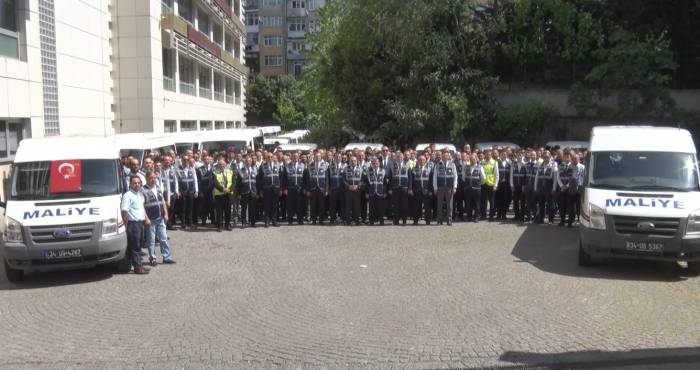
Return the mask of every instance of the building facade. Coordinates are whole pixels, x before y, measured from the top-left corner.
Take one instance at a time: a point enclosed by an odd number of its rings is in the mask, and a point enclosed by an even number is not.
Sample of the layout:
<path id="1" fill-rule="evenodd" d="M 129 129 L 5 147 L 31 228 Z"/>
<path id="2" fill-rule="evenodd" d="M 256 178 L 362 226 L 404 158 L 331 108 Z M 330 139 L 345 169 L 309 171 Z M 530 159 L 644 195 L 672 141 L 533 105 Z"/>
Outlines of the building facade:
<path id="1" fill-rule="evenodd" d="M 244 64 L 245 52 L 244 10 L 239 0 L 0 0 L 0 164 L 10 162 L 22 138 L 64 134 L 108 135 L 125 132 L 161 132 L 245 127 L 245 87 L 248 71 Z"/>
<path id="2" fill-rule="evenodd" d="M 247 0 L 245 7 L 246 14 L 245 19 L 247 32 L 246 61 L 252 72 L 267 76 L 292 75 L 296 76 L 301 74 L 306 61 L 306 53 L 309 48 L 307 37 L 311 33 L 318 31 L 317 17 L 319 9 L 325 4 L 325 0 Z"/>

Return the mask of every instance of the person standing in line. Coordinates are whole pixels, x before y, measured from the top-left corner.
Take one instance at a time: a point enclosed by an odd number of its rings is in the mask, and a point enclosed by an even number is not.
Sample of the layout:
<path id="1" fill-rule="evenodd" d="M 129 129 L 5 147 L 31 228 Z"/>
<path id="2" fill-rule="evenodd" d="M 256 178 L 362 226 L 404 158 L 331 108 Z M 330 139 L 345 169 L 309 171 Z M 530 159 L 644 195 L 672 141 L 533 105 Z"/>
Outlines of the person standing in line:
<path id="1" fill-rule="evenodd" d="M 277 226 L 277 212 L 281 186 L 282 166 L 276 159 L 272 153 L 267 153 L 264 163 L 258 168 L 257 183 L 257 187 L 259 194 L 263 199 L 264 209 L 264 217 L 265 227 L 268 227 L 271 222 L 273 226 Z"/>
<path id="2" fill-rule="evenodd" d="M 427 161 L 425 155 L 419 155 L 417 163 L 412 172 L 412 185 L 409 194 L 411 200 L 413 215 L 413 224 L 417 225 L 422 215 L 426 225 L 430 225 L 432 207 L 431 203 L 432 197 L 432 193 L 431 168 L 427 165 Z"/>
<path id="3" fill-rule="evenodd" d="M 356 156 L 351 156 L 349 164 L 344 170 L 343 185 L 345 192 L 345 223 L 349 226 L 354 222 L 355 225 L 360 225 L 361 204 L 360 199 L 363 193 L 362 188 L 362 183 L 364 176 L 364 170 L 358 165 Z"/>
<path id="4" fill-rule="evenodd" d="M 486 178 L 483 168 L 479 162 L 476 154 L 472 154 L 469 163 L 464 168 L 463 176 L 465 187 L 464 191 L 466 199 L 466 221 L 478 223 L 481 214 L 480 212 L 482 191 L 482 187 L 485 182 Z"/>
<path id="5" fill-rule="evenodd" d="M 397 154 L 397 160 L 395 161 L 390 169 L 389 177 L 390 179 L 391 187 L 388 193 L 393 203 L 392 208 L 393 225 L 398 225 L 400 219 L 403 225 L 406 225 L 408 214 L 408 192 L 411 182 L 411 173 L 407 159 L 402 152 L 398 151 Z"/>
<path id="6" fill-rule="evenodd" d="M 388 181 L 385 170 L 379 166 L 379 159 L 373 158 L 371 162 L 371 168 L 365 173 L 365 180 L 366 196 L 369 202 L 369 224 L 373 225 L 378 221 L 380 225 L 384 225 L 384 221 L 383 212 L 385 208 L 386 189 L 388 184 Z"/>
<path id="7" fill-rule="evenodd" d="M 335 224 L 338 214 L 341 220 L 343 220 L 345 215 L 343 185 L 344 170 L 346 165 L 342 160 L 342 156 L 341 152 L 336 152 L 333 161 L 328 165 L 329 183 L 329 215 L 331 224 Z"/>
<path id="8" fill-rule="evenodd" d="M 129 190 L 122 197 L 120 205 L 122 220 L 126 227 L 127 241 L 127 253 L 129 254 L 134 273 L 140 275 L 149 273 L 148 269 L 142 266 L 141 259 L 141 244 L 144 234 L 144 227 L 150 226 L 150 220 L 146 214 L 144 205 L 145 201 L 141 189 L 142 184 L 139 176 L 133 174 L 129 181 Z"/>
<path id="9" fill-rule="evenodd" d="M 147 229 L 146 238 L 146 245 L 148 246 L 149 262 L 150 266 L 157 266 L 155 248 L 156 238 L 159 243 L 163 264 L 174 264 L 175 262 L 172 258 L 166 230 L 166 224 L 169 217 L 166 203 L 163 194 L 158 188 L 156 180 L 157 176 L 155 172 L 146 173 L 147 183 L 142 189 L 142 193 L 144 197 L 144 206 L 146 214 L 150 220 L 150 224 Z"/>
<path id="10" fill-rule="evenodd" d="M 455 190 L 457 186 L 457 175 L 454 163 L 450 159 L 449 151 L 444 150 L 441 155 L 439 161 L 435 166 L 433 170 L 433 184 L 434 194 L 437 199 L 437 222 L 441 226 L 447 217 L 447 225 L 451 225 L 452 207 L 452 201 Z M 445 216 L 443 208 L 446 208 L 447 213 Z"/>
<path id="11" fill-rule="evenodd" d="M 256 205 L 259 198 L 256 183 L 256 179 L 258 171 L 257 167 L 253 166 L 253 159 L 249 156 L 245 158 L 243 167 L 240 168 L 239 172 L 239 176 L 236 177 L 237 181 L 237 193 L 240 194 L 241 204 L 241 227 L 243 227 L 247 224 L 251 227 L 255 227 L 257 215 Z"/>
<path id="12" fill-rule="evenodd" d="M 195 161 L 194 157 L 183 159 L 183 166 L 178 171 L 178 175 L 177 175 L 179 182 L 178 186 L 179 190 L 179 197 L 182 201 L 182 210 L 183 230 L 188 230 L 192 227 L 194 212 L 193 204 L 198 195 L 198 188 L 197 173 L 195 167 Z"/>
<path id="13" fill-rule="evenodd" d="M 307 168 L 307 177 L 309 180 L 309 191 L 307 196 L 310 200 L 310 208 L 312 224 L 323 224 L 325 212 L 325 200 L 329 193 L 328 163 L 323 160 L 321 152 L 319 151 L 315 153 L 313 162 L 311 162 Z"/>
<path id="14" fill-rule="evenodd" d="M 506 150 L 503 150 L 500 154 L 500 158 L 498 162 L 498 176 L 499 180 L 496 192 L 496 196 L 497 220 L 506 220 L 506 216 L 511 202 L 512 189 L 510 184 L 512 169 L 512 165 Z"/>
<path id="15" fill-rule="evenodd" d="M 493 159 L 492 155 L 498 155 L 497 150 L 486 150 L 484 154 L 484 160 L 482 164 L 482 167 L 486 176 L 485 181 L 482 187 L 481 198 L 481 220 L 485 220 L 488 213 L 489 221 L 493 220 L 496 213 L 495 196 L 495 192 L 500 179 L 499 178 L 498 163 Z M 487 204 L 488 206 L 488 212 L 487 211 Z"/>
<path id="16" fill-rule="evenodd" d="M 221 232 L 223 226 L 227 231 L 231 231 L 231 195 L 232 197 L 235 181 L 233 171 L 227 166 L 224 158 L 220 157 L 218 161 L 217 166 L 213 173 L 214 182 L 213 195 L 216 206 L 216 217 L 217 231 Z"/>
<path id="17" fill-rule="evenodd" d="M 537 203 L 537 210 L 536 223 L 544 223 L 545 213 L 550 224 L 554 223 L 555 208 L 553 200 L 555 191 L 555 182 L 557 170 L 556 162 L 552 161 L 550 153 L 546 150 L 543 154 L 543 162 L 539 164 L 536 172 L 534 192 L 535 192 Z"/>

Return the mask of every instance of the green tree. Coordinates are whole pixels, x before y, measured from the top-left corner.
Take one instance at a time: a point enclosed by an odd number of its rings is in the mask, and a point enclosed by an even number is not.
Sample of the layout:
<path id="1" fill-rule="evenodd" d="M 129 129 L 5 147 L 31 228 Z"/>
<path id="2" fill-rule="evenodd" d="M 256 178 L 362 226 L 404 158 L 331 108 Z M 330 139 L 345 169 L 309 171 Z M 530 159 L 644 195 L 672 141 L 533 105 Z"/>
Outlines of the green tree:
<path id="1" fill-rule="evenodd" d="M 554 107 L 546 105 L 539 101 L 529 101 L 515 106 L 499 109 L 495 122 L 492 127 L 491 135 L 493 139 L 511 139 L 524 145 L 530 145 L 538 142 L 541 134 L 545 128 L 550 127 L 556 122 L 559 117 L 559 113 Z"/>

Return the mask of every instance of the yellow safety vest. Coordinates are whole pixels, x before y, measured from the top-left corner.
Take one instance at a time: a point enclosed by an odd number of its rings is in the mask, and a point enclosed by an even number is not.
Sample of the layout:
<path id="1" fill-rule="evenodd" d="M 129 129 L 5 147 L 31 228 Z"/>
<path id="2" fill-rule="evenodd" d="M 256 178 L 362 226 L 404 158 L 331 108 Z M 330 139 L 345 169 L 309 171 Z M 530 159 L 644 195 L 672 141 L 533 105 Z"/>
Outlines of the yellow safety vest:
<path id="1" fill-rule="evenodd" d="M 233 189 L 233 185 L 234 179 L 233 173 L 228 167 L 222 172 L 218 170 L 215 170 L 214 175 L 216 183 L 221 185 L 225 188 Z M 213 197 L 224 195 L 224 192 L 214 187 L 213 192 Z"/>
<path id="2" fill-rule="evenodd" d="M 486 160 L 483 166 L 486 178 L 485 179 L 485 184 L 492 187 L 495 185 L 495 181 L 496 161 L 492 159 L 493 160 L 487 161 Z"/>

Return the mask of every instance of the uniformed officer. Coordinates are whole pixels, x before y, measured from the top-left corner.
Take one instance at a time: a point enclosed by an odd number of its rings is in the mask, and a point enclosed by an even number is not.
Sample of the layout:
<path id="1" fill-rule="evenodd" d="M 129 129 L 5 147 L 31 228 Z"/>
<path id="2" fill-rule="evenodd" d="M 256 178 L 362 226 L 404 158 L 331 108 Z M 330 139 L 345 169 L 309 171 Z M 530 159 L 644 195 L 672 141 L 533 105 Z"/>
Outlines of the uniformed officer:
<path id="1" fill-rule="evenodd" d="M 366 196 L 366 191 L 364 187 L 360 187 L 361 194 L 360 201 L 361 208 L 360 217 L 363 223 L 367 223 L 368 204 L 368 200 Z M 371 162 L 365 159 L 366 155 L 364 151 L 358 149 L 357 156 L 357 165 L 363 170 L 363 177 L 367 172 L 371 166 Z"/>
<path id="2" fill-rule="evenodd" d="M 144 199 L 144 208 L 147 215 L 150 220 L 150 224 L 147 229 L 146 234 L 146 245 L 148 246 L 149 262 L 151 266 L 157 266 L 155 247 L 156 240 L 159 241 L 161 254 L 164 264 L 174 264 L 175 262 L 172 258 L 169 246 L 166 230 L 166 224 L 169 218 L 165 199 L 156 182 L 157 176 L 154 172 L 147 172 L 147 184 L 141 188 Z"/>
<path id="3" fill-rule="evenodd" d="M 222 156 L 218 161 L 217 166 L 213 173 L 214 183 L 213 195 L 216 206 L 216 219 L 217 231 L 221 232 L 223 226 L 227 230 L 231 230 L 231 197 L 233 193 L 235 182 L 233 171 L 227 166 L 225 160 Z"/>
<path id="4" fill-rule="evenodd" d="M 384 225 L 384 219 L 383 214 L 385 207 L 384 201 L 386 197 L 386 191 L 388 184 L 388 178 L 385 170 L 379 166 L 379 159 L 373 158 L 371 162 L 371 168 L 365 173 L 365 180 L 366 196 L 369 202 L 369 221 L 371 226 L 378 221 L 380 225 Z"/>
<path id="5" fill-rule="evenodd" d="M 447 218 L 447 224 L 451 225 L 452 208 L 453 206 L 452 202 L 454 193 L 457 186 L 457 175 L 455 165 L 451 160 L 449 152 L 444 149 L 439 158 L 441 159 L 436 164 L 433 170 L 433 184 L 434 194 L 437 199 L 437 221 L 439 225 L 443 224 L 445 218 Z M 447 216 L 443 212 L 443 207 L 447 207 Z"/>
<path id="6" fill-rule="evenodd" d="M 360 224 L 361 203 L 360 198 L 362 195 L 362 184 L 364 172 L 357 162 L 357 157 L 351 155 L 349 165 L 344 169 L 343 185 L 345 192 L 345 221 L 346 225 L 351 225 L 353 221 L 356 226 Z"/>
<path id="7" fill-rule="evenodd" d="M 323 160 L 321 151 L 319 151 L 314 154 L 314 161 L 309 164 L 307 170 L 309 181 L 309 192 L 307 195 L 310 201 L 310 208 L 312 224 L 318 223 L 323 224 L 325 212 L 325 200 L 329 193 L 328 163 L 324 160 Z"/>
<path id="8" fill-rule="evenodd" d="M 523 187 L 525 184 L 526 167 L 524 161 L 522 151 L 518 151 L 513 157 L 511 163 L 511 178 L 510 182 L 513 194 L 513 200 L 514 220 L 518 221 L 522 221 L 524 216 L 524 211 L 526 208 L 526 200 L 523 191 Z"/>
<path id="9" fill-rule="evenodd" d="M 455 193 L 453 202 L 454 208 L 453 220 L 463 220 L 465 204 L 464 183 L 461 175 L 464 169 L 465 163 L 460 153 L 455 153 L 454 158 L 455 168 L 458 175 L 457 177 L 458 185 Z"/>
<path id="10" fill-rule="evenodd" d="M 259 197 L 257 188 L 256 179 L 258 172 L 258 168 L 253 163 L 253 159 L 249 156 L 244 159 L 243 166 L 239 168 L 237 179 L 237 192 L 240 196 L 240 200 L 241 210 L 240 214 L 242 227 L 247 224 L 251 227 L 255 227 L 257 215 L 256 205 Z"/>
<path id="11" fill-rule="evenodd" d="M 482 187 L 486 180 L 484 169 L 481 165 L 476 154 L 472 154 L 468 164 L 464 166 L 464 169 L 462 175 L 465 185 L 464 192 L 466 200 L 466 220 L 470 222 L 478 222 L 481 214 L 480 212 L 482 191 Z"/>
<path id="12" fill-rule="evenodd" d="M 178 197 L 182 203 L 182 210 L 183 230 L 189 230 L 192 226 L 194 212 L 193 205 L 194 198 L 198 197 L 198 190 L 197 173 L 194 167 L 195 163 L 195 159 L 192 157 L 187 158 L 183 158 L 183 165 L 178 170 L 177 178 L 179 182 L 178 186 L 179 190 Z"/>
<path id="13" fill-rule="evenodd" d="M 332 162 L 328 165 L 329 195 L 328 199 L 330 223 L 334 224 L 339 214 L 341 221 L 345 215 L 343 185 L 344 170 L 346 166 L 346 164 L 342 162 L 342 152 L 336 152 Z"/>
<path id="14" fill-rule="evenodd" d="M 506 220 L 506 217 L 511 201 L 512 190 L 510 185 L 512 165 L 506 150 L 500 152 L 500 158 L 498 162 L 498 169 L 499 179 L 496 194 L 496 203 L 497 213 L 496 218 L 500 220 Z"/>
<path id="15" fill-rule="evenodd" d="M 545 212 L 547 217 L 550 224 L 554 223 L 555 208 L 554 203 L 555 183 L 557 171 L 557 167 L 556 162 L 552 161 L 549 151 L 544 151 L 543 156 L 543 161 L 538 165 L 535 180 L 535 190 L 537 205 L 537 212 L 536 223 L 544 223 Z"/>
<path id="16" fill-rule="evenodd" d="M 418 158 L 418 162 L 412 172 L 412 186 L 410 192 L 414 225 L 417 224 L 422 215 L 427 226 L 431 221 L 432 205 L 431 207 L 432 193 L 431 168 L 427 165 L 427 161 L 425 155 L 420 155 Z"/>
<path id="17" fill-rule="evenodd" d="M 580 215 L 581 199 L 581 194 L 583 190 L 585 170 L 585 166 L 580 162 L 580 158 L 578 154 L 574 153 L 571 157 L 572 176 L 569 188 L 569 206 L 567 207 L 569 210 L 569 218 L 567 226 L 572 228 L 573 221 L 578 219 Z"/>
<path id="18" fill-rule="evenodd" d="M 265 157 L 265 162 L 259 167 L 257 179 L 257 187 L 259 195 L 263 197 L 265 226 L 266 227 L 271 223 L 277 227 L 277 208 L 281 185 L 281 177 L 283 172 L 282 165 L 277 161 L 275 156 L 271 153 L 267 153 Z"/>
<path id="19" fill-rule="evenodd" d="M 308 188 L 308 174 L 306 171 L 306 164 L 299 160 L 299 154 L 296 152 L 292 154 L 292 160 L 285 165 L 284 173 L 282 179 L 282 188 L 287 198 L 286 208 L 287 212 L 287 217 L 289 225 L 293 225 L 294 215 L 296 214 L 297 223 L 302 226 L 305 214 L 305 193 Z"/>
<path id="20" fill-rule="evenodd" d="M 526 201 L 526 206 L 523 212 L 523 221 L 530 221 L 536 216 L 536 198 L 534 189 L 538 165 L 539 166 L 537 154 L 535 150 L 528 151 L 528 157 L 527 161 L 524 165 L 525 171 L 523 191 Z"/>
<path id="21" fill-rule="evenodd" d="M 482 187 L 481 200 L 481 218 L 482 220 L 486 219 L 487 213 L 490 221 L 494 219 L 496 213 L 495 196 L 495 192 L 500 179 L 499 178 L 499 174 L 497 161 L 491 155 L 498 155 L 497 151 L 486 150 L 484 153 L 484 160 L 482 165 L 486 178 Z M 488 206 L 488 213 L 487 210 L 487 204 Z"/>
<path id="22" fill-rule="evenodd" d="M 164 184 L 166 201 L 168 208 L 169 218 L 166 224 L 166 229 L 172 229 L 174 214 L 175 214 L 176 196 L 179 192 L 177 176 L 177 172 L 173 166 L 174 160 L 172 156 L 168 155 L 164 157 L 163 166 L 161 174 L 162 178 L 162 183 Z"/>
<path id="23" fill-rule="evenodd" d="M 194 220 L 201 219 L 201 225 L 206 227 L 207 217 L 212 223 L 216 223 L 215 216 L 215 210 L 213 196 L 213 189 L 214 185 L 213 172 L 214 171 L 213 158 L 208 155 L 204 157 L 204 162 L 197 170 L 198 179 L 199 195 L 195 202 L 196 216 Z"/>
<path id="24" fill-rule="evenodd" d="M 392 207 L 393 225 L 399 225 L 399 219 L 401 219 L 403 225 L 405 225 L 408 217 L 408 192 L 411 182 L 409 165 L 403 153 L 399 151 L 397 154 L 397 160 L 392 163 L 389 176 L 391 185 L 389 192 L 393 204 Z"/>
<path id="25" fill-rule="evenodd" d="M 569 203 L 570 199 L 568 195 L 570 183 L 573 176 L 573 169 L 570 158 L 571 158 L 569 152 L 565 151 L 562 158 L 562 163 L 558 166 L 557 177 L 556 177 L 558 193 L 557 194 L 560 218 L 559 226 L 565 226 L 567 214 L 571 212 Z"/>

